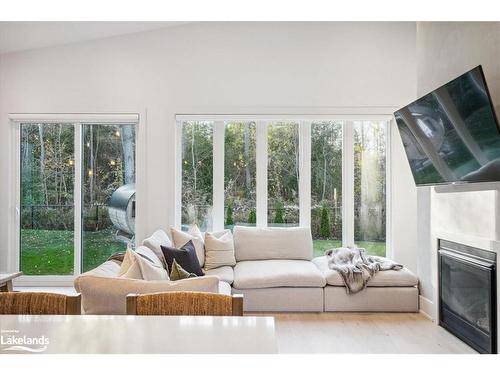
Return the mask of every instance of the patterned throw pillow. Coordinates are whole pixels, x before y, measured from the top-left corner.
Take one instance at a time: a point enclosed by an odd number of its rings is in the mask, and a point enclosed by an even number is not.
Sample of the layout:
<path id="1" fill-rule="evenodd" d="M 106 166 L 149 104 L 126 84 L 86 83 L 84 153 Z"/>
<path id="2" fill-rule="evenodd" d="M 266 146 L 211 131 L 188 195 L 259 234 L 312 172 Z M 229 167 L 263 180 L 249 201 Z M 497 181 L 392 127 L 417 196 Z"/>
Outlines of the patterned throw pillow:
<path id="1" fill-rule="evenodd" d="M 190 241 L 180 248 L 175 248 L 161 245 L 161 248 L 165 257 L 169 270 L 171 270 L 174 259 L 183 269 L 190 273 L 193 273 L 199 276 L 203 276 L 204 274 L 199 263 L 195 248 L 192 241 Z"/>
<path id="2" fill-rule="evenodd" d="M 179 265 L 178 264 L 174 258 L 172 265 L 170 273 L 170 280 L 174 281 L 188 278 L 197 277 L 197 275 L 193 273 L 188 272 L 185 270 Z"/>
<path id="3" fill-rule="evenodd" d="M 233 238 L 232 234 L 230 230 L 226 230 L 226 231 L 214 233 L 206 232 L 205 237 L 205 264 L 204 268 L 207 270 L 217 268 L 223 266 L 233 266 L 236 264 Z"/>

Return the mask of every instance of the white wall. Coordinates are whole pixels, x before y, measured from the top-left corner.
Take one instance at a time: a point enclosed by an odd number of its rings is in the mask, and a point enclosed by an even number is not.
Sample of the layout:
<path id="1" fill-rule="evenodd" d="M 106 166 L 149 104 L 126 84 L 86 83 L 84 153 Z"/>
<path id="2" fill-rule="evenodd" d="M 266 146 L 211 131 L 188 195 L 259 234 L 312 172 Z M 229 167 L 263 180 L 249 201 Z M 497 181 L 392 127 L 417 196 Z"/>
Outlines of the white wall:
<path id="1" fill-rule="evenodd" d="M 12 207 L 5 192 L 12 166 L 7 113 L 96 112 L 137 112 L 148 116 L 143 131 L 147 146 L 138 152 L 146 159 L 138 194 L 138 237 L 158 227 L 166 227 L 174 222 L 175 114 L 180 113 L 231 113 L 300 112 L 301 108 L 313 113 L 327 113 L 332 107 L 353 106 L 386 106 L 397 108 L 415 99 L 416 81 L 415 23 L 195 23 L 172 28 L 90 42 L 4 55 L 0 57 L 0 177 L 3 186 L 0 196 L 0 241 L 5 244 Z M 393 222 L 395 256 L 415 270 L 416 222 L 415 191 L 397 132 L 394 132 L 394 152 L 392 164 L 395 175 L 393 193 L 399 203 L 394 207 Z M 5 268 L 6 247 L 0 248 L 0 269 Z"/>
<path id="2" fill-rule="evenodd" d="M 418 96 L 421 96 L 478 65 L 482 64 L 495 108 L 498 115 L 500 108 L 500 23 L 432 23 L 424 22 L 417 25 L 417 86 Z M 494 184 L 473 187 L 419 188 L 418 195 L 418 225 L 419 241 L 422 245 L 418 258 L 418 274 L 421 281 L 421 294 L 435 303 L 435 287 L 431 268 L 433 257 L 437 256 L 433 248 L 433 233 L 442 232 L 454 233 L 494 240 L 498 239 L 498 208 L 496 204 L 497 188 Z M 475 191 L 479 188 L 486 190 Z"/>

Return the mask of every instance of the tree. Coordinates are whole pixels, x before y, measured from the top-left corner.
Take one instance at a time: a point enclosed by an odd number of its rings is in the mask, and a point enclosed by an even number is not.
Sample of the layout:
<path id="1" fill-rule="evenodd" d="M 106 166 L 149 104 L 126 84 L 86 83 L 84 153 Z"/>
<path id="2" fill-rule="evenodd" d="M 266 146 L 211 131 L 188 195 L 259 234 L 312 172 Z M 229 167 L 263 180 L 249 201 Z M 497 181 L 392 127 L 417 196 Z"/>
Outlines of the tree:
<path id="1" fill-rule="evenodd" d="M 282 224 L 285 222 L 284 219 L 284 206 L 282 201 L 281 200 L 277 200 L 275 206 L 275 212 L 274 223 L 278 224 Z"/>
<path id="2" fill-rule="evenodd" d="M 248 223 L 251 224 L 256 224 L 256 212 L 255 208 L 252 208 L 250 211 L 248 219 Z"/>
<path id="3" fill-rule="evenodd" d="M 134 140 L 135 140 L 134 127 L 133 125 L 125 125 L 121 126 L 120 133 L 122 147 L 122 151 L 124 168 L 124 180 L 125 184 L 135 183 L 135 175 Z"/>
<path id="4" fill-rule="evenodd" d="M 233 216 L 232 204 L 228 204 L 226 211 L 226 220 L 225 225 L 228 226 L 234 225 Z"/>
<path id="5" fill-rule="evenodd" d="M 322 209 L 321 209 L 320 230 L 320 236 L 326 239 L 330 237 L 331 236 L 330 219 L 328 211 L 328 207 L 326 202 L 323 202 Z"/>

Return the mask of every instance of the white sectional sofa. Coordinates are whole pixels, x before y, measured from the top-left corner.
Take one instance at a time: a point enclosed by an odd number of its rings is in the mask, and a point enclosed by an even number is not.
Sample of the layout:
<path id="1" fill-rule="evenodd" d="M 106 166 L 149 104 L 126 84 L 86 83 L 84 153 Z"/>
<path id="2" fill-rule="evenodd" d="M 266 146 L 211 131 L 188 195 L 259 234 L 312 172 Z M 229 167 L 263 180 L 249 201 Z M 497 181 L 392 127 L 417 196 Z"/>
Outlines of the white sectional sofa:
<path id="1" fill-rule="evenodd" d="M 244 294 L 244 311 L 249 312 L 320 312 L 325 311 L 418 312 L 418 279 L 406 267 L 399 271 L 380 271 L 370 280 L 366 289 L 354 295 L 348 295 L 339 274 L 328 268 L 326 256 L 313 258 L 312 239 L 310 229 L 301 227 L 285 228 L 260 228 L 236 226 L 233 232 L 236 263 L 235 267 L 225 266 L 205 271 L 205 276 L 176 282 L 166 281 L 159 282 L 138 280 L 125 280 L 115 277 L 120 267 L 116 262 L 109 261 L 75 280 L 75 287 L 82 294 L 83 308 L 93 313 L 123 313 L 126 294 L 131 293 L 176 290 L 189 290 L 208 291 L 229 294 Z M 156 233 L 154 237 L 160 240 L 143 242 L 153 251 L 158 253 L 162 235 L 167 242 L 167 235 L 163 232 L 159 237 Z M 106 306 L 107 301 L 114 304 L 118 303 L 120 307 Z M 141 246 L 141 251 L 145 251 L 145 247 Z"/>

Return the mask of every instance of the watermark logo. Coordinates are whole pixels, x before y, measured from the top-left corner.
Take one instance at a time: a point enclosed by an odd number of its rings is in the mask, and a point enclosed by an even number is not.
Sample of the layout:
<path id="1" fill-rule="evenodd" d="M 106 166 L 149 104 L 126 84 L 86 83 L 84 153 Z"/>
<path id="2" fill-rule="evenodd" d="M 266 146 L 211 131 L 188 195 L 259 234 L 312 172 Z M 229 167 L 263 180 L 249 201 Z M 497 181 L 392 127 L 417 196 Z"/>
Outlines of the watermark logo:
<path id="1" fill-rule="evenodd" d="M 0 347 L 2 351 L 7 352 L 21 352 L 38 353 L 42 353 L 46 351 L 50 342 L 49 338 L 44 335 L 38 336 L 30 336 L 21 334 L 19 330 L 0 330 Z"/>

